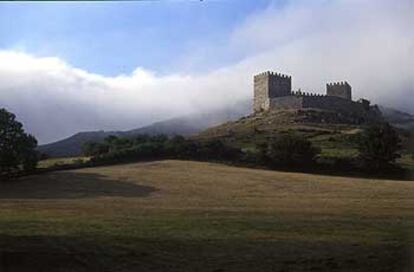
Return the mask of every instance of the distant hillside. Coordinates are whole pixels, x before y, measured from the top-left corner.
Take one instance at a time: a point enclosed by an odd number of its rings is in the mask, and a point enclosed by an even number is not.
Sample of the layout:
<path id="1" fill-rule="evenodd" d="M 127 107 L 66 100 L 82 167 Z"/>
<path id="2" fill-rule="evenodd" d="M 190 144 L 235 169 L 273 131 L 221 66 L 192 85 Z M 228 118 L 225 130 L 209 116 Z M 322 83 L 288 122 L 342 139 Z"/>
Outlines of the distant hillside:
<path id="1" fill-rule="evenodd" d="M 113 132 L 97 131 L 92 132 L 84 132 L 78 133 L 68 138 L 50 144 L 42 145 L 38 147 L 38 151 L 51 157 L 64 157 L 77 156 L 81 154 L 81 146 L 85 143 L 91 141 L 101 141 L 105 138 L 111 135 L 119 136 L 123 134 L 123 132 L 111 131 Z"/>
<path id="2" fill-rule="evenodd" d="M 176 118 L 154 123 L 148 126 L 143 127 L 127 131 L 107 131 L 82 132 L 57 142 L 40 146 L 39 151 L 53 157 L 62 157 L 77 156 L 81 154 L 81 147 L 85 142 L 92 141 L 101 141 L 109 135 L 133 137 L 134 135 L 143 134 L 153 135 L 157 134 L 178 135 L 190 136 L 200 133 L 196 138 L 221 137 L 237 132 L 239 139 L 246 142 L 249 137 L 264 137 L 268 134 L 270 135 L 277 130 L 285 131 L 291 129 L 317 130 L 315 131 L 325 130 L 329 131 L 337 126 L 323 124 L 330 120 L 320 120 L 316 111 L 303 111 L 306 115 L 292 115 L 292 112 L 287 111 L 271 114 L 266 116 L 246 117 L 250 112 L 251 106 L 250 101 L 245 101 L 225 109 L 221 109 L 213 112 L 198 114 Z M 409 128 L 414 129 L 414 116 L 397 110 L 381 107 L 385 119 L 394 125 L 403 128 Z M 355 129 L 355 126 L 340 125 L 338 127 Z M 234 120 L 244 117 L 237 121 Z M 232 123 L 225 122 L 236 121 Z"/>
<path id="3" fill-rule="evenodd" d="M 209 127 L 218 125 L 229 120 L 235 120 L 249 113 L 251 104 L 247 101 L 236 104 L 230 108 L 220 109 L 216 111 L 169 119 L 164 121 L 157 122 L 147 126 L 136 129 L 125 131 L 102 131 L 84 132 L 78 133 L 68 138 L 52 143 L 40 146 L 39 146 L 38 150 L 42 153 L 46 154 L 51 157 L 64 157 L 77 156 L 81 154 L 81 148 L 84 143 L 91 141 L 101 141 L 105 138 L 111 135 L 131 137 L 135 135 L 143 134 L 154 135 L 158 134 L 175 135 L 182 135 L 187 136 L 195 134 Z"/>
<path id="4" fill-rule="evenodd" d="M 410 130 L 414 130 L 414 115 L 394 109 L 381 106 L 380 109 L 384 116 L 387 121 L 397 127 L 406 129 Z"/>

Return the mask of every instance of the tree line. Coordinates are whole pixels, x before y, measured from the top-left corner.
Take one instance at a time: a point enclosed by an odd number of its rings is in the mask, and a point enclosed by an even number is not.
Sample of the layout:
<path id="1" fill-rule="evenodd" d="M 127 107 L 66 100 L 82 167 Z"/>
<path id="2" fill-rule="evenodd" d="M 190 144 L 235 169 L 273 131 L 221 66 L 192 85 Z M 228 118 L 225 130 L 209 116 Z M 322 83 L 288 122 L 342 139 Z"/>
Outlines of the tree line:
<path id="1" fill-rule="evenodd" d="M 294 133 L 278 135 L 264 143 L 259 144 L 252 150 L 238 148 L 230 145 L 219 139 L 197 140 L 177 136 L 169 137 L 165 135 L 140 135 L 128 138 L 124 137 L 109 136 L 102 142 L 88 142 L 83 147 L 83 155 L 92 157 L 91 163 L 102 164 L 163 159 L 182 159 L 225 162 L 246 164 L 279 169 L 315 169 L 327 166 L 317 161 L 321 152 L 320 148 L 313 145 L 311 141 Z M 388 170 L 395 167 L 394 163 L 400 156 L 398 152 L 401 148 L 399 136 L 392 126 L 386 123 L 371 125 L 356 137 L 356 142 L 360 155 L 356 158 L 345 159 L 341 158 L 328 166 L 333 170 Z"/>
<path id="2" fill-rule="evenodd" d="M 85 156 L 92 156 L 91 163 L 112 163 L 144 160 L 165 159 L 169 158 L 182 159 L 206 160 L 229 161 L 233 161 L 237 160 L 241 157 L 242 153 L 240 149 L 227 145 L 219 140 L 197 141 L 187 139 L 182 136 L 177 136 L 169 137 L 165 135 L 157 135 L 153 136 L 145 135 L 139 135 L 130 138 L 111 136 L 107 137 L 103 142 L 90 142 L 83 145 L 82 149 Z"/>
<path id="3" fill-rule="evenodd" d="M 316 168 L 321 166 L 317 160 L 320 155 L 321 150 L 313 145 L 310 141 L 293 133 L 289 134 L 278 135 L 264 143 L 259 144 L 252 150 L 235 147 L 230 145 L 219 139 L 199 140 L 191 139 L 180 136 L 169 137 L 165 135 L 139 135 L 132 137 L 122 137 L 110 136 L 101 142 L 88 142 L 82 146 L 83 155 L 91 157 L 90 166 L 106 164 L 163 159 L 181 159 L 228 162 L 262 166 L 273 168 L 299 169 L 304 168 Z M 4 109 L 0 109 L 0 178 L 12 176 L 18 173 L 34 171 L 41 155 L 36 151 L 37 141 L 33 136 L 25 132 L 21 123 L 16 120 L 16 116 Z M 360 155 L 355 161 L 336 164 L 332 167 L 352 167 L 359 169 L 378 171 L 392 168 L 395 164 L 396 159 L 400 156 L 401 142 L 397 132 L 393 127 L 386 123 L 378 123 L 365 128 L 356 139 L 356 144 Z M 413 155 L 414 146 L 410 151 Z"/>

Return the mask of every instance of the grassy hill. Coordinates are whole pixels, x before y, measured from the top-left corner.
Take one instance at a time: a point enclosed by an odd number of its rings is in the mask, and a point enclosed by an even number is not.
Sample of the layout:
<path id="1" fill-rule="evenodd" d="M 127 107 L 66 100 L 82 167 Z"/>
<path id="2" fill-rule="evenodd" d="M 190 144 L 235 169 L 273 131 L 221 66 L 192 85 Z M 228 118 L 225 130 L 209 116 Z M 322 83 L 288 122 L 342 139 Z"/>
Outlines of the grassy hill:
<path id="1" fill-rule="evenodd" d="M 266 142 L 278 135 L 289 133 L 293 133 L 298 134 L 309 140 L 316 146 L 320 147 L 322 151 L 320 159 L 341 158 L 351 158 L 358 155 L 356 144 L 355 137 L 363 128 L 363 124 L 354 124 L 350 122 L 347 116 L 339 113 L 315 109 L 308 109 L 306 110 L 292 110 L 272 111 L 264 112 L 247 116 L 235 121 L 230 121 L 215 127 L 208 128 L 192 138 L 201 140 L 215 138 L 220 139 L 231 145 L 247 149 L 254 150 L 258 144 Z M 407 131 L 401 131 L 400 135 L 403 141 L 403 153 L 405 161 L 410 161 L 410 156 L 406 154 L 409 142 L 409 135 Z"/>
<path id="2" fill-rule="evenodd" d="M 337 177 L 238 168 L 209 163 L 182 161 L 159 161 L 148 163 L 131 164 L 56 172 L 23 178 L 16 182 L 0 183 L 0 271 L 295 271 L 409 271 L 412 231 L 414 183 L 405 181 L 381 180 Z"/>
<path id="3" fill-rule="evenodd" d="M 336 114 L 319 110 L 285 110 L 283 111 L 270 111 L 248 116 L 232 122 L 228 122 L 218 126 L 207 129 L 195 137 L 199 139 L 219 138 L 235 146 L 246 148 L 253 148 L 258 144 L 265 142 L 274 137 L 281 134 L 294 132 L 310 140 L 316 145 L 322 148 L 323 154 L 327 155 L 344 156 L 351 156 L 357 153 L 352 143 L 352 137 L 361 130 L 361 126 L 352 124 L 342 123 L 335 119 Z"/>

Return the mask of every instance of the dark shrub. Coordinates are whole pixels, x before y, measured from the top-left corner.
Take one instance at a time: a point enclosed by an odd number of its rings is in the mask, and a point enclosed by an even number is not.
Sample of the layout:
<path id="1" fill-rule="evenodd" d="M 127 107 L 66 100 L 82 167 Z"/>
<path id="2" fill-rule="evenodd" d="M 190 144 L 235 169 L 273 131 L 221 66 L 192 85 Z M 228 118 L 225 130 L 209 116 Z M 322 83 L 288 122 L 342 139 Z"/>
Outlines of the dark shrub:
<path id="1" fill-rule="evenodd" d="M 270 165 L 276 167 L 294 167 L 305 168 L 313 165 L 316 157 L 320 150 L 312 145 L 312 143 L 304 138 L 294 134 L 289 134 L 285 135 L 282 135 L 274 139 L 265 147 L 261 147 L 264 153 L 265 158 Z"/>
<path id="2" fill-rule="evenodd" d="M 86 156 L 97 156 L 108 153 L 109 151 L 110 146 L 108 143 L 92 142 L 88 142 L 82 145 L 82 154 Z"/>
<path id="3" fill-rule="evenodd" d="M 32 135 L 26 134 L 23 128 L 23 125 L 15 119 L 15 115 L 4 109 L 0 109 L 0 175 L 7 174 L 18 171 L 22 169 L 26 171 L 35 169 L 37 164 L 39 155 L 36 151 L 37 141 Z"/>
<path id="4" fill-rule="evenodd" d="M 210 160 L 239 160 L 242 154 L 240 150 L 240 149 L 232 147 L 228 145 L 227 145 L 222 141 L 218 139 L 215 139 L 204 142 L 199 146 L 198 155 L 201 159 Z"/>
<path id="5" fill-rule="evenodd" d="M 168 141 L 164 143 L 165 153 L 171 156 L 175 156 L 183 158 L 189 155 L 188 149 L 188 145 L 191 143 L 182 136 L 175 136 Z"/>
<path id="6" fill-rule="evenodd" d="M 397 133 L 388 123 L 382 123 L 369 126 L 360 134 L 357 141 L 360 154 L 360 159 L 363 166 L 369 169 L 378 170 L 392 166 L 396 159 L 400 157 L 398 153 L 401 147 L 399 142 L 401 142 Z"/>

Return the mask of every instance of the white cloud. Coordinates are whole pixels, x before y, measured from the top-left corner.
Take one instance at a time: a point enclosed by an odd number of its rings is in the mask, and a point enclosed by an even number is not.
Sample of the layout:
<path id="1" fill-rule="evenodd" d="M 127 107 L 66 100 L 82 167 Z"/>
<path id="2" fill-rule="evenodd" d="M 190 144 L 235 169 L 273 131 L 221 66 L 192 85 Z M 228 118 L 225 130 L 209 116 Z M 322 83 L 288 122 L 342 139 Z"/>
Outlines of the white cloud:
<path id="1" fill-rule="evenodd" d="M 225 48 L 204 45 L 210 53 L 217 49 L 217 55 L 236 54 L 244 56 L 241 62 L 203 74 L 179 73 L 162 76 L 139 67 L 130 74 L 113 77 L 106 77 L 78 69 L 57 58 L 41 58 L 12 50 L 0 51 L 0 106 L 5 106 L 18 115 L 32 133 L 44 142 L 61 138 L 82 130 L 135 128 L 153 121 L 202 110 L 231 105 L 234 101 L 252 98 L 252 74 L 266 70 L 276 70 L 293 75 L 294 87 L 323 93 L 327 81 L 346 80 L 353 86 L 355 98 L 366 97 L 377 103 L 409 109 L 414 105 L 414 39 L 413 24 L 414 4 L 410 1 L 293 1 L 280 10 L 271 5 L 264 11 L 254 14 L 234 31 Z M 203 62 L 203 56 L 197 56 L 197 62 Z"/>
<path id="2" fill-rule="evenodd" d="M 129 75 L 121 75 L 114 77 L 106 77 L 91 73 L 75 68 L 56 58 L 38 58 L 25 53 L 10 51 L 0 51 L 0 106 L 4 106 L 16 113 L 30 131 L 44 141 L 56 140 L 82 130 L 113 129 L 132 129 L 154 121 L 223 106 L 231 100 L 246 97 L 246 89 L 233 88 L 234 72 L 224 70 L 204 76 L 195 76 L 175 74 L 164 76 L 158 76 L 141 68 L 137 69 Z"/>

